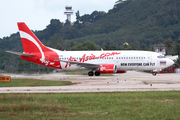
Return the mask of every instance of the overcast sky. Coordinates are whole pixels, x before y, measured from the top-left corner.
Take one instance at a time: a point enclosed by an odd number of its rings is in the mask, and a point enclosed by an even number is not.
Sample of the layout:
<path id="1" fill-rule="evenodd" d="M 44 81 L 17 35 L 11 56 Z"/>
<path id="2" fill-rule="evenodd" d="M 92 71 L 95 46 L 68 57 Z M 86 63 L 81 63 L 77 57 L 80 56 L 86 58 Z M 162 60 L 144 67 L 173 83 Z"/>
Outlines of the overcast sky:
<path id="1" fill-rule="evenodd" d="M 96 10 L 99 11 L 103 11 L 108 12 L 108 10 L 112 9 L 114 5 L 117 0 L 0 0 L 0 38 L 6 37 L 11 35 L 12 34 L 17 32 L 18 30 L 17 26 L 17 22 L 24 22 L 29 26 L 31 30 L 43 30 L 49 24 L 51 19 L 60 19 L 61 22 L 64 22 L 66 20 L 66 16 L 64 15 L 65 7 L 66 5 L 71 6 L 74 11 L 74 15 L 71 17 L 72 21 L 75 21 L 75 14 L 78 10 L 80 11 L 80 15 L 89 14 Z"/>

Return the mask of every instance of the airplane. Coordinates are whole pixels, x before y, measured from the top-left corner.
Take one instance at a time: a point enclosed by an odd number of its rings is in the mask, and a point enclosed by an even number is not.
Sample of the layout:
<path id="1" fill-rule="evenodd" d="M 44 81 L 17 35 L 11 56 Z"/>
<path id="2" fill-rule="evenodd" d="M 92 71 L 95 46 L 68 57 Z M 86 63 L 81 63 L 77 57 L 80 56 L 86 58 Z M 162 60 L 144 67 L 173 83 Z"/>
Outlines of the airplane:
<path id="1" fill-rule="evenodd" d="M 48 67 L 64 70 L 90 70 L 88 73 L 89 76 L 94 76 L 92 75 L 99 76 L 100 74 L 113 73 L 124 73 L 129 70 L 153 70 L 153 75 L 155 76 L 158 70 L 160 70 L 164 68 L 166 68 L 174 64 L 174 63 L 171 59 L 165 58 L 165 56 L 161 54 L 154 52 L 149 51 L 127 50 L 119 50 L 105 51 L 102 49 L 98 51 L 62 51 L 52 48 L 44 46 L 36 36 L 27 26 L 24 22 L 18 22 L 17 24 L 18 26 L 22 44 L 24 50 L 23 54 L 22 52 L 6 51 L 13 54 L 20 55 L 23 60 L 31 62 Z"/>

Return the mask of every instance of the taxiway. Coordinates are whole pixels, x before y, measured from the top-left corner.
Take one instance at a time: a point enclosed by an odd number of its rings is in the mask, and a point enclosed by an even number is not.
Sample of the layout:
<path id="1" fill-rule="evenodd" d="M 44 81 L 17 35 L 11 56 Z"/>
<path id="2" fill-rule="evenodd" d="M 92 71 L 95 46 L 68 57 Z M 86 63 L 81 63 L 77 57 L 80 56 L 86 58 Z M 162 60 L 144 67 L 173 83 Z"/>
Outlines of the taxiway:
<path id="1" fill-rule="evenodd" d="M 112 76 L 93 76 L 91 77 L 83 75 L 66 75 L 63 73 L 56 73 L 44 75 L 27 75 L 7 74 L 2 74 L 7 76 L 11 76 L 11 78 L 20 78 L 18 79 L 25 78 L 29 78 L 38 79 L 49 80 L 66 81 L 70 81 L 77 84 L 69 86 L 54 86 L 26 87 L 0 87 L 0 93 L 68 93 L 89 92 L 106 92 L 127 91 L 163 91 L 180 90 L 180 74 L 174 74 L 176 73 L 170 74 L 157 74 L 156 76 L 152 76 L 152 74 L 148 73 L 139 72 L 133 71 L 128 71 L 127 73 L 123 74 L 115 74 Z"/>

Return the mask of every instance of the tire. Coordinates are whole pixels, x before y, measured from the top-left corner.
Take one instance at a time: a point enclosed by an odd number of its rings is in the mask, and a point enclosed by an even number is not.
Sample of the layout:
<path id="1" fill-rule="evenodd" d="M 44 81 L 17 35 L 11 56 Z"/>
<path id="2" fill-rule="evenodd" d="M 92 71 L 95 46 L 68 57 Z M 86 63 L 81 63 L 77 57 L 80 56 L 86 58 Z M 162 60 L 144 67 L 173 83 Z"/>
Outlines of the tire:
<path id="1" fill-rule="evenodd" d="M 154 72 L 152 74 L 153 76 L 157 76 L 155 75 L 158 73 Z"/>
<path id="2" fill-rule="evenodd" d="M 95 74 L 95 76 L 100 76 L 100 75 L 99 71 L 96 71 Z"/>
<path id="3" fill-rule="evenodd" d="M 92 71 L 88 72 L 89 77 L 90 76 L 93 76 L 94 75 Z"/>

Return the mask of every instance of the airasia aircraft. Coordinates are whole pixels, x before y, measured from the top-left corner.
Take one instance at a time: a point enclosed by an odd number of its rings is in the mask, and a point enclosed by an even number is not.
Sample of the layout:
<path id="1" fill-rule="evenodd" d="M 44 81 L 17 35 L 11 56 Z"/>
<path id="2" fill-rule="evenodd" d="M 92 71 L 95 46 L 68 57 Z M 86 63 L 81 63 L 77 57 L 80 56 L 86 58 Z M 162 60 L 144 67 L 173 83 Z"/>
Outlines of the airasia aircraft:
<path id="1" fill-rule="evenodd" d="M 18 52 L 8 51 L 7 52 L 14 54 L 20 55 L 22 59 L 28 61 L 41 65 L 48 67 L 65 70 L 83 70 L 87 69 L 91 71 L 88 72 L 89 77 L 94 75 L 99 76 L 100 74 L 111 73 L 125 73 L 125 71 L 130 70 L 154 70 L 153 75 L 156 75 L 157 70 L 159 70 L 170 66 L 174 64 L 175 63 L 171 60 L 158 53 L 147 51 L 133 51 L 129 50 L 123 51 L 125 50 L 102 51 L 104 50 L 98 51 L 62 51 L 48 47 L 44 46 L 33 33 L 26 25 L 26 24 L 22 22 L 17 22 L 21 39 L 24 51 L 23 53 Z"/>

